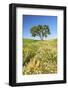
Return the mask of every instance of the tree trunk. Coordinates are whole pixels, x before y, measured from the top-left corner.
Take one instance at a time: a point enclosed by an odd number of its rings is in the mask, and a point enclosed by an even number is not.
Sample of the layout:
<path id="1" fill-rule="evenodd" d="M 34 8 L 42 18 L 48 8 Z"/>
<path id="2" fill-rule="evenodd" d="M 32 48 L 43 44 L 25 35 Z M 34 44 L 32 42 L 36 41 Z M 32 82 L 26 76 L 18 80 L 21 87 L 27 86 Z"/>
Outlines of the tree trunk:
<path id="1" fill-rule="evenodd" d="M 43 40 L 43 36 L 41 36 L 40 39 Z"/>
<path id="2" fill-rule="evenodd" d="M 43 37 L 41 33 L 39 36 L 42 41 L 43 39 Z"/>

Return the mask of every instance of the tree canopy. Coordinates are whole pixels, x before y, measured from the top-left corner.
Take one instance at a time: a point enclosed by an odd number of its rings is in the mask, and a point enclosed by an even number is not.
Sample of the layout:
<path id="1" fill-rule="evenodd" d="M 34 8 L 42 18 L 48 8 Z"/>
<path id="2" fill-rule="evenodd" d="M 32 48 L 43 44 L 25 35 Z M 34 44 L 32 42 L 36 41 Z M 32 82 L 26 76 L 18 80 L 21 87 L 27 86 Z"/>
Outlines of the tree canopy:
<path id="1" fill-rule="evenodd" d="M 43 39 L 43 38 L 48 36 L 50 34 L 50 30 L 48 25 L 39 25 L 31 27 L 31 33 L 33 37 L 38 36 L 39 36 L 42 41 Z"/>

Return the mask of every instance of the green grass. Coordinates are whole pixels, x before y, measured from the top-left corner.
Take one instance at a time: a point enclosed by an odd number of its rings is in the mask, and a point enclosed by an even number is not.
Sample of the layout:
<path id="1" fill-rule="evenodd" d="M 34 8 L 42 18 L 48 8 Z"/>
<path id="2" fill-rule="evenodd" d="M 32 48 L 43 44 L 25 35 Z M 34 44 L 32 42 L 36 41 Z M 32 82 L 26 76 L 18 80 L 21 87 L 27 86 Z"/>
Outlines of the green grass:
<path id="1" fill-rule="evenodd" d="M 46 74 L 57 73 L 57 39 L 51 40 L 37 40 L 27 39 L 23 39 L 22 54 L 23 52 L 23 63 L 22 67 L 23 65 L 23 70 L 22 71 L 24 75 L 39 74 Z"/>

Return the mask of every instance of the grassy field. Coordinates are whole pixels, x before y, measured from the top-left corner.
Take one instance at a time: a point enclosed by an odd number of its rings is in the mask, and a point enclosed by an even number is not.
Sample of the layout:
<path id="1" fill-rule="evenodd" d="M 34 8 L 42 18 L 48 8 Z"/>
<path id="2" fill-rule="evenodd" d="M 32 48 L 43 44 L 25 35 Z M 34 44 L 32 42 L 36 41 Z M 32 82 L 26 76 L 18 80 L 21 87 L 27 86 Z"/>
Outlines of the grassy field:
<path id="1" fill-rule="evenodd" d="M 57 39 L 51 40 L 37 40 L 27 39 L 23 39 L 23 51 L 22 49 L 23 57 L 23 63 L 22 68 L 23 66 L 22 72 L 24 75 L 39 74 L 52 74 L 57 73 Z"/>

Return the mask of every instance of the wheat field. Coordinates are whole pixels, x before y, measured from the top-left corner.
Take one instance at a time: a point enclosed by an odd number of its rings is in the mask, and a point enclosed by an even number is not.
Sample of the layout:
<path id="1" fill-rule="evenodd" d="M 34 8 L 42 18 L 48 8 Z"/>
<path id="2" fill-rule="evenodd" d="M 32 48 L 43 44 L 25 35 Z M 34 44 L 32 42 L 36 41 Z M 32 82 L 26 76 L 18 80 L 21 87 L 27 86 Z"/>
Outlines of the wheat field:
<path id="1" fill-rule="evenodd" d="M 23 39 L 22 53 L 23 57 L 22 64 L 22 73 L 23 75 L 27 75 L 42 74 L 52 74 L 57 73 L 57 39 L 49 40 L 37 40 L 27 39 Z"/>

